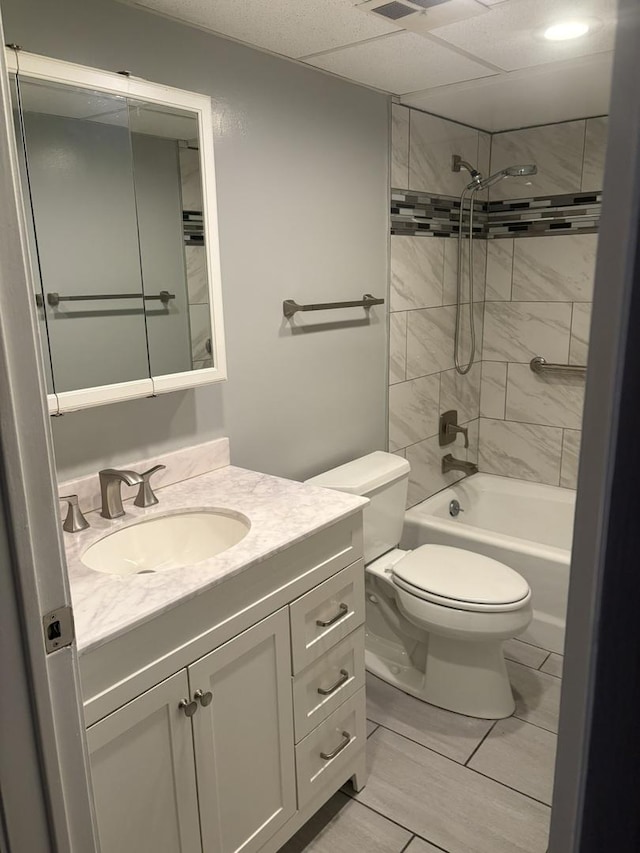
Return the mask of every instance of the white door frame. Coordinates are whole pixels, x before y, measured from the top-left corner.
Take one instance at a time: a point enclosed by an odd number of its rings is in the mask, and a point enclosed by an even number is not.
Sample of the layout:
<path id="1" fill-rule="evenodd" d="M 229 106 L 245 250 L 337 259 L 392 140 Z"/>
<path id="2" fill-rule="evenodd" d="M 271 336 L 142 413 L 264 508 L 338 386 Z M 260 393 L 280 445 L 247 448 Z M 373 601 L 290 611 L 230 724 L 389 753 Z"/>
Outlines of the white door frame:
<path id="1" fill-rule="evenodd" d="M 2 843 L 16 853 L 91 853 L 96 849 L 77 657 L 75 643 L 47 654 L 44 647 L 43 614 L 71 604 L 61 534 L 45 387 L 38 355 L 32 284 L 29 280 L 24 224 L 20 212 L 17 161 L 4 52 L 0 51 L 0 292 L 0 617 L 3 688 L 0 692 L 0 784 L 3 802 Z"/>

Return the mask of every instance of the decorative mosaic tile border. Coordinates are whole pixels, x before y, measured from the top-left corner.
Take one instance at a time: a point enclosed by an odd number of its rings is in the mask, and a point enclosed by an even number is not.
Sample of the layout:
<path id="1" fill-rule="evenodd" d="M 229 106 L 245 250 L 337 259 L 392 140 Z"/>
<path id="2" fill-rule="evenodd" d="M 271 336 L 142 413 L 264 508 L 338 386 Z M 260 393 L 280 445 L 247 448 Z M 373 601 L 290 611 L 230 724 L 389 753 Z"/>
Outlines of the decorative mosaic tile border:
<path id="1" fill-rule="evenodd" d="M 186 245 L 204 245 L 204 224 L 202 211 L 183 210 L 182 216 L 183 222 L 183 227 L 184 241 Z"/>
<path id="2" fill-rule="evenodd" d="M 474 229 L 474 235 L 481 239 L 491 239 L 538 236 L 570 231 L 584 233 L 597 233 L 601 208 L 602 192 L 591 192 L 488 202 L 476 200 L 474 216 L 478 225 Z M 391 190 L 391 235 L 417 235 L 450 237 L 459 235 L 460 202 L 457 198 L 405 191 Z M 463 222 L 467 222 L 466 207 Z"/>

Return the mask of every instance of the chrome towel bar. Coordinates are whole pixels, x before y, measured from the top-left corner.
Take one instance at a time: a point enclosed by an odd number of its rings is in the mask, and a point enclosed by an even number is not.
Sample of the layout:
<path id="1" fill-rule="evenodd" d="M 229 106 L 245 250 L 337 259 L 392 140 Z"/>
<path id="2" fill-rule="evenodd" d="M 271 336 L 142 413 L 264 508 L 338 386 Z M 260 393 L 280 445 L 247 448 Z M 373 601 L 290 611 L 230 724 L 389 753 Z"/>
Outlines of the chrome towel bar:
<path id="1" fill-rule="evenodd" d="M 586 377 L 586 366 L 555 363 L 548 363 L 542 356 L 536 356 L 530 362 L 530 370 L 539 375 L 554 374 L 562 374 L 582 377 Z"/>
<path id="2" fill-rule="evenodd" d="M 365 294 L 361 300 L 299 305 L 295 300 L 289 299 L 283 301 L 283 313 L 286 318 L 290 318 L 300 311 L 330 310 L 343 308 L 362 307 L 367 311 L 374 305 L 379 305 L 384 304 L 384 299 L 375 297 L 370 294 Z"/>
<path id="3" fill-rule="evenodd" d="M 141 293 L 99 294 L 71 295 L 61 295 L 57 292 L 49 292 L 47 295 L 47 301 L 50 306 L 55 307 L 61 302 L 76 301 L 97 301 L 117 299 L 133 299 L 158 300 L 165 304 L 177 297 L 168 291 L 163 290 L 157 295 L 148 295 Z M 43 304 L 41 294 L 36 294 L 36 303 L 40 308 Z"/>

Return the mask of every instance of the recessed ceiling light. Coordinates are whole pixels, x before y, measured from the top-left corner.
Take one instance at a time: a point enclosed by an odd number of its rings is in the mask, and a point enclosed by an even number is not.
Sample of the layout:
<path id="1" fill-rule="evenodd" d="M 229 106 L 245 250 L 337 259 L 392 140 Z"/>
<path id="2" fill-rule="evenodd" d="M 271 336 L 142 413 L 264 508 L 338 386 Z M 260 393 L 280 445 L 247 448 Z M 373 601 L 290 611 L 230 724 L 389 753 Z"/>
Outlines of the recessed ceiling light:
<path id="1" fill-rule="evenodd" d="M 568 21 L 555 24 L 547 28 L 544 33 L 544 37 L 549 40 L 556 41 L 568 40 L 578 38 L 587 34 L 590 29 L 590 25 L 583 21 Z"/>

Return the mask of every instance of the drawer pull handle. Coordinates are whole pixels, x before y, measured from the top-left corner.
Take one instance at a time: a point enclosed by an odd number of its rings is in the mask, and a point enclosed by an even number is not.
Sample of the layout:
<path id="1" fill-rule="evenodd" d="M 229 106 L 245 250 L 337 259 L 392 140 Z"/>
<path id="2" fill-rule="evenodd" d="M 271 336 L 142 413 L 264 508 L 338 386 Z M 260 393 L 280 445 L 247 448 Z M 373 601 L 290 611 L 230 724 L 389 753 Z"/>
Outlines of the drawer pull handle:
<path id="1" fill-rule="evenodd" d="M 317 693 L 323 696 L 327 696 L 334 693 L 349 680 L 350 677 L 348 671 L 344 669 L 340 669 L 340 677 L 331 687 L 327 688 L 317 688 Z"/>
<path id="2" fill-rule="evenodd" d="M 330 753 L 321 752 L 320 754 L 321 758 L 328 761 L 333 759 L 339 754 L 348 746 L 351 741 L 351 736 L 349 732 L 343 730 L 342 735 L 343 739 L 339 745 Z"/>
<path id="3" fill-rule="evenodd" d="M 328 627 L 334 624 L 346 616 L 349 611 L 348 604 L 342 603 L 339 606 L 339 612 L 335 616 L 328 620 L 316 620 L 316 625 L 323 628 Z"/>

